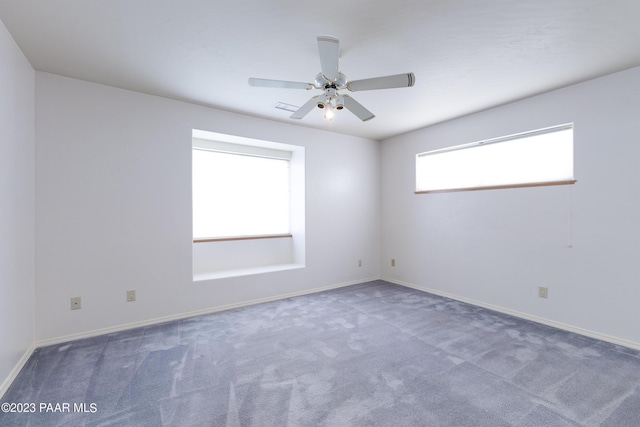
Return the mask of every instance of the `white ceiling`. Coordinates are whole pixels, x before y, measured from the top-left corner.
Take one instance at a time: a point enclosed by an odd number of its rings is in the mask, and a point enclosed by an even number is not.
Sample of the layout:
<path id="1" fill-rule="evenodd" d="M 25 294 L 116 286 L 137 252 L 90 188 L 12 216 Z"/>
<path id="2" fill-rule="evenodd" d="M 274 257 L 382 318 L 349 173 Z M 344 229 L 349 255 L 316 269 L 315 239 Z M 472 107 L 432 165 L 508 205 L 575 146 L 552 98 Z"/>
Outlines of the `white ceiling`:
<path id="1" fill-rule="evenodd" d="M 275 120 L 371 138 L 380 139 L 585 80 L 640 65 L 640 0 L 398 0 L 394 1 L 342 0 L 307 1 L 301 0 L 0 0 L 0 18 L 35 69 L 42 71 Z M 311 82 L 320 70 L 316 35 L 333 35 L 341 40 L 340 70 L 351 80 L 408 72 L 416 74 L 415 87 L 352 93 L 353 97 L 377 116 L 371 121 L 361 122 L 345 109 L 330 123 L 325 122 L 317 109 L 299 122 L 288 118 L 291 113 L 273 108 L 278 101 L 300 106 L 319 91 L 248 87 L 248 77 Z"/>

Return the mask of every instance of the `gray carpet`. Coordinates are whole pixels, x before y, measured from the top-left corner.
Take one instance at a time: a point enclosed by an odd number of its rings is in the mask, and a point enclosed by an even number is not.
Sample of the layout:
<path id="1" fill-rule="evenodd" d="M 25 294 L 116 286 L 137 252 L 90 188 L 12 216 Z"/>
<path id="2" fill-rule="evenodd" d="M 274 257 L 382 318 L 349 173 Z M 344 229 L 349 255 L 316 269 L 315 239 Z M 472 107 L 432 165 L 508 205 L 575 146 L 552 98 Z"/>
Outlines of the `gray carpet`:
<path id="1" fill-rule="evenodd" d="M 245 426 L 608 426 L 640 426 L 640 352 L 384 282 L 376 281 L 330 291 L 91 338 L 37 349 L 1 401 L 35 404 L 35 413 L 0 413 L 0 426 Z M 55 404 L 69 403 L 69 412 L 55 412 Z"/>

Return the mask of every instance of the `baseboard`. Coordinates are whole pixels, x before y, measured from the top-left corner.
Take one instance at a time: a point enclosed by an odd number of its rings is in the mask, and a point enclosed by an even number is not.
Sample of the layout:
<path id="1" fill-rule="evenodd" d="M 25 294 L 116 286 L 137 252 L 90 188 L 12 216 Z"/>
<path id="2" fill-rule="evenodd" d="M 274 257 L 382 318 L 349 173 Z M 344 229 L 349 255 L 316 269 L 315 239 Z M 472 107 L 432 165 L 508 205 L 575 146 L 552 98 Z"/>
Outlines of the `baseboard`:
<path id="1" fill-rule="evenodd" d="M 323 287 L 262 298 L 221 306 L 206 309 L 183 313 L 140 321 L 102 329 L 94 330 L 76 334 L 58 337 L 50 339 L 40 340 L 35 343 L 34 348 L 77 340 L 142 327 L 203 315 L 234 309 L 279 300 L 321 292 L 380 279 L 375 277 L 325 286 Z"/>
<path id="2" fill-rule="evenodd" d="M 559 322 L 514 310 L 463 297 L 423 286 L 405 282 L 389 278 L 382 277 L 381 280 L 425 292 L 444 297 L 513 316 L 538 323 L 581 335 L 637 350 L 640 350 L 640 343 L 623 339 Z"/>
<path id="3" fill-rule="evenodd" d="M 0 386 L 0 399 L 3 396 L 26 363 L 35 349 L 39 347 L 67 342 L 151 325 L 234 309 L 264 303 L 331 290 L 376 280 L 382 280 L 402 286 L 433 294 L 470 304 L 531 321 L 615 344 L 634 349 L 640 350 L 640 343 L 626 340 L 532 315 L 452 294 L 423 286 L 384 277 L 375 277 L 371 278 L 341 283 L 312 289 L 284 294 L 221 306 L 142 321 L 65 336 L 35 342 L 28 348 L 9 375 Z"/>
<path id="4" fill-rule="evenodd" d="M 0 386 L 0 400 L 2 398 L 14 380 L 20 372 L 27 362 L 37 347 L 34 342 L 23 354 L 8 376 L 4 380 Z"/>

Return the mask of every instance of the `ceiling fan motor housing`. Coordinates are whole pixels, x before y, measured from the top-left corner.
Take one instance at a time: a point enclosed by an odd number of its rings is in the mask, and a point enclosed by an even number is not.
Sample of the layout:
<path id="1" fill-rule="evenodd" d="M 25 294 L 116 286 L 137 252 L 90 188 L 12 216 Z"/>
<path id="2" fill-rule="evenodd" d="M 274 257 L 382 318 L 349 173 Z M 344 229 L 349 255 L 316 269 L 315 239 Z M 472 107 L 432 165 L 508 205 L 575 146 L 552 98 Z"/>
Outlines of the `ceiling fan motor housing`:
<path id="1" fill-rule="evenodd" d="M 328 85 L 334 85 L 338 88 L 342 88 L 346 87 L 347 80 L 346 76 L 342 73 L 338 73 L 338 77 L 333 81 L 328 78 L 321 73 L 317 73 L 315 80 L 315 86 L 318 88 L 322 88 Z"/>

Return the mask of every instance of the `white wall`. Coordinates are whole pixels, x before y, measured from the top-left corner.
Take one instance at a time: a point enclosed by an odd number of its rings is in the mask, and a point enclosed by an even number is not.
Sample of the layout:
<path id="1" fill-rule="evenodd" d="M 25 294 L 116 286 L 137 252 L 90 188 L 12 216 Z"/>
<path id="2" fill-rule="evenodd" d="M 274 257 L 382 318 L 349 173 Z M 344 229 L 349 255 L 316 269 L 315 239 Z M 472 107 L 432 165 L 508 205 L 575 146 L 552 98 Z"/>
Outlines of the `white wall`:
<path id="1" fill-rule="evenodd" d="M 451 121 L 384 141 L 382 148 L 382 276 L 395 281 L 558 323 L 640 346 L 640 188 L 640 67 Z M 414 155 L 420 152 L 569 122 L 575 123 L 575 186 L 565 186 L 418 195 L 414 194 Z M 537 298 L 537 286 L 549 286 L 549 299 Z M 390 267 L 390 258 L 397 258 L 397 267 Z"/>
<path id="2" fill-rule="evenodd" d="M 36 204 L 36 266 L 36 339 L 42 341 L 175 315 L 379 277 L 380 197 L 380 142 L 283 124 L 38 72 L 36 76 Z M 191 180 L 191 133 L 193 128 L 306 147 L 306 268 L 302 269 L 193 283 L 192 269 Z M 71 311 L 68 303 L 71 296 L 82 296 L 82 309 Z M 126 303 L 126 289 L 137 289 L 137 302 Z M 357 267 L 358 258 L 363 260 L 363 267 Z"/>
<path id="3" fill-rule="evenodd" d="M 0 394 L 1 396 L 19 362 L 27 353 L 34 340 L 34 148 L 34 71 L 14 42 L 4 26 L 0 21 Z"/>

